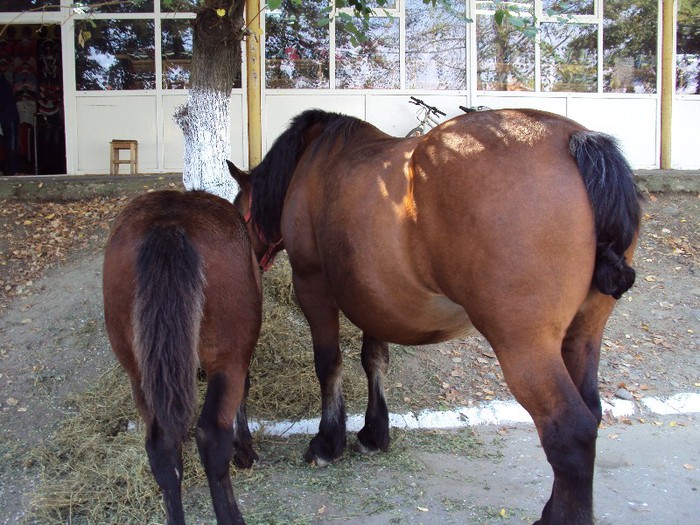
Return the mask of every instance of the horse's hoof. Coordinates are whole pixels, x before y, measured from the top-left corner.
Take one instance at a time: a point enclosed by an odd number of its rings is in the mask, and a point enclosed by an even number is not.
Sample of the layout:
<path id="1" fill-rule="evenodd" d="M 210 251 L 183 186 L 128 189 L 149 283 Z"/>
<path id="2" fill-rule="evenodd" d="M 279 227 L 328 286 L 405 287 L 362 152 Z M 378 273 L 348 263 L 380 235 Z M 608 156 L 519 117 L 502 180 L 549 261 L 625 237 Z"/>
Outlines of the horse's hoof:
<path id="1" fill-rule="evenodd" d="M 388 429 L 384 432 L 370 432 L 366 426 L 358 432 L 356 444 L 356 450 L 365 455 L 375 454 L 381 452 L 387 452 L 390 445 L 390 441 Z"/>
<path id="2" fill-rule="evenodd" d="M 368 447 L 358 440 L 355 445 L 355 450 L 361 454 L 364 455 L 375 455 L 382 451 L 381 450 L 377 448 L 372 448 Z"/>
<path id="3" fill-rule="evenodd" d="M 308 461 L 309 465 L 313 467 L 317 467 L 321 468 L 326 467 L 332 464 L 334 462 L 324 460 L 321 458 L 315 457 Z"/>
<path id="4" fill-rule="evenodd" d="M 250 469 L 259 459 L 258 454 L 251 448 L 248 450 L 240 451 L 236 451 L 233 457 L 234 463 L 237 468 Z"/>
<path id="5" fill-rule="evenodd" d="M 321 457 L 313 453 L 313 451 L 309 448 L 305 454 L 304 459 L 310 466 L 315 467 L 325 467 L 330 465 L 337 460 L 328 460 Z"/>

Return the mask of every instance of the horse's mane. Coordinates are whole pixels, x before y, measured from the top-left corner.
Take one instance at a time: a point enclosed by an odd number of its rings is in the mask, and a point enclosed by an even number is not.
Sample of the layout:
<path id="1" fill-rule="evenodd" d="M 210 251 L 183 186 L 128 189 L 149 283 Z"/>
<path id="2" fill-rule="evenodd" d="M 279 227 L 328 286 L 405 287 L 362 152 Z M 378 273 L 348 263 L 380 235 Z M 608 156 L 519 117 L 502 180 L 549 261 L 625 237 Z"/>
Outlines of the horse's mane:
<path id="1" fill-rule="evenodd" d="M 316 154 L 322 146 L 334 143 L 338 137 L 347 140 L 356 124 L 363 122 L 354 117 L 320 110 L 307 110 L 294 118 L 289 126 L 276 140 L 260 164 L 251 171 L 252 181 L 252 192 L 251 215 L 259 229 L 266 239 L 270 240 L 279 234 L 283 203 L 292 177 L 298 161 L 308 145 L 305 139 L 306 131 L 316 124 L 324 126 L 321 134 L 315 141 L 313 153 Z"/>

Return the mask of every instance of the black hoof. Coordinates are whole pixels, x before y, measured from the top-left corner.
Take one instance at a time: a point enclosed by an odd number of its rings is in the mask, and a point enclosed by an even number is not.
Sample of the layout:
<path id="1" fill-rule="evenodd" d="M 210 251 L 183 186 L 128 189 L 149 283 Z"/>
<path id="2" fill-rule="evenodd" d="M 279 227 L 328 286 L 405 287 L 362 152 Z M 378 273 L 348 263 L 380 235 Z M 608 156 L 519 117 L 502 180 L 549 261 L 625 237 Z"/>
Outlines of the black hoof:
<path id="1" fill-rule="evenodd" d="M 390 445 L 390 438 L 388 432 L 384 431 L 380 432 L 375 431 L 365 425 L 358 433 L 357 438 L 357 450 L 364 454 L 371 454 L 379 452 L 387 452 Z"/>
<path id="2" fill-rule="evenodd" d="M 239 468 L 250 469 L 253 465 L 253 464 L 259 460 L 259 456 L 258 455 L 251 446 L 240 449 L 236 449 L 233 456 L 234 464 Z"/>
<path id="3" fill-rule="evenodd" d="M 323 467 L 333 463 L 341 457 L 345 446 L 345 438 L 336 442 L 330 442 L 322 438 L 320 434 L 311 439 L 308 449 L 304 456 L 305 461 L 313 466 Z"/>

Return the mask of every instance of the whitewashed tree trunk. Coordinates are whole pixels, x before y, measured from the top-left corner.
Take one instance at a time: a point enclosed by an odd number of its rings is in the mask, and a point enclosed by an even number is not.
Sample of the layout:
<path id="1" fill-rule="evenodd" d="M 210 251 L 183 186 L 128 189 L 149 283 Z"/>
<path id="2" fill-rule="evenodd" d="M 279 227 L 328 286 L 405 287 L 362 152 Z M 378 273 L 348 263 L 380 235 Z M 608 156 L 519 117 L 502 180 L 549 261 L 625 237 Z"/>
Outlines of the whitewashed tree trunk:
<path id="1" fill-rule="evenodd" d="M 231 151 L 230 136 L 230 96 L 234 82 L 241 70 L 242 41 L 244 33 L 243 11 L 245 0 L 201 0 L 194 23 L 193 55 L 189 94 L 187 104 L 179 108 L 174 117 L 184 133 L 184 153 L 183 184 L 187 190 L 197 189 L 213 193 L 233 202 L 239 190 L 237 183 L 230 175 L 226 163 Z"/>
<path id="2" fill-rule="evenodd" d="M 189 93 L 187 105 L 179 109 L 175 119 L 184 132 L 184 154 L 183 185 L 188 190 L 203 190 L 233 202 L 239 190 L 239 186 L 231 176 L 225 161 L 229 158 L 231 149 L 230 138 L 230 94 L 207 89 L 192 88 Z"/>

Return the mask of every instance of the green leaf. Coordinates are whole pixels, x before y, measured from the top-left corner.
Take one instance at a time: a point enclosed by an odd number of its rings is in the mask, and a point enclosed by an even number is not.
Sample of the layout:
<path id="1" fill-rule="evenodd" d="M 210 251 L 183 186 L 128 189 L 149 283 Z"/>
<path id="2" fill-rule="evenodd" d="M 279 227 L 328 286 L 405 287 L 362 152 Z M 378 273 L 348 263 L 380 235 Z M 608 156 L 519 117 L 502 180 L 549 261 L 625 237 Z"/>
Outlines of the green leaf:
<path id="1" fill-rule="evenodd" d="M 529 27 L 525 29 L 524 28 L 523 33 L 528 38 L 532 39 L 536 38 L 538 31 L 536 27 Z"/>
<path id="2" fill-rule="evenodd" d="M 329 25 L 331 20 L 330 18 L 321 18 L 316 21 L 318 27 L 324 27 Z"/>
<path id="3" fill-rule="evenodd" d="M 506 16 L 506 11 L 500 9 L 496 11 L 494 15 L 494 19 L 497 25 L 501 26 Z"/>
<path id="4" fill-rule="evenodd" d="M 282 0 L 269 0 L 267 1 L 268 9 L 271 10 L 276 10 L 280 8 L 282 3 Z"/>

